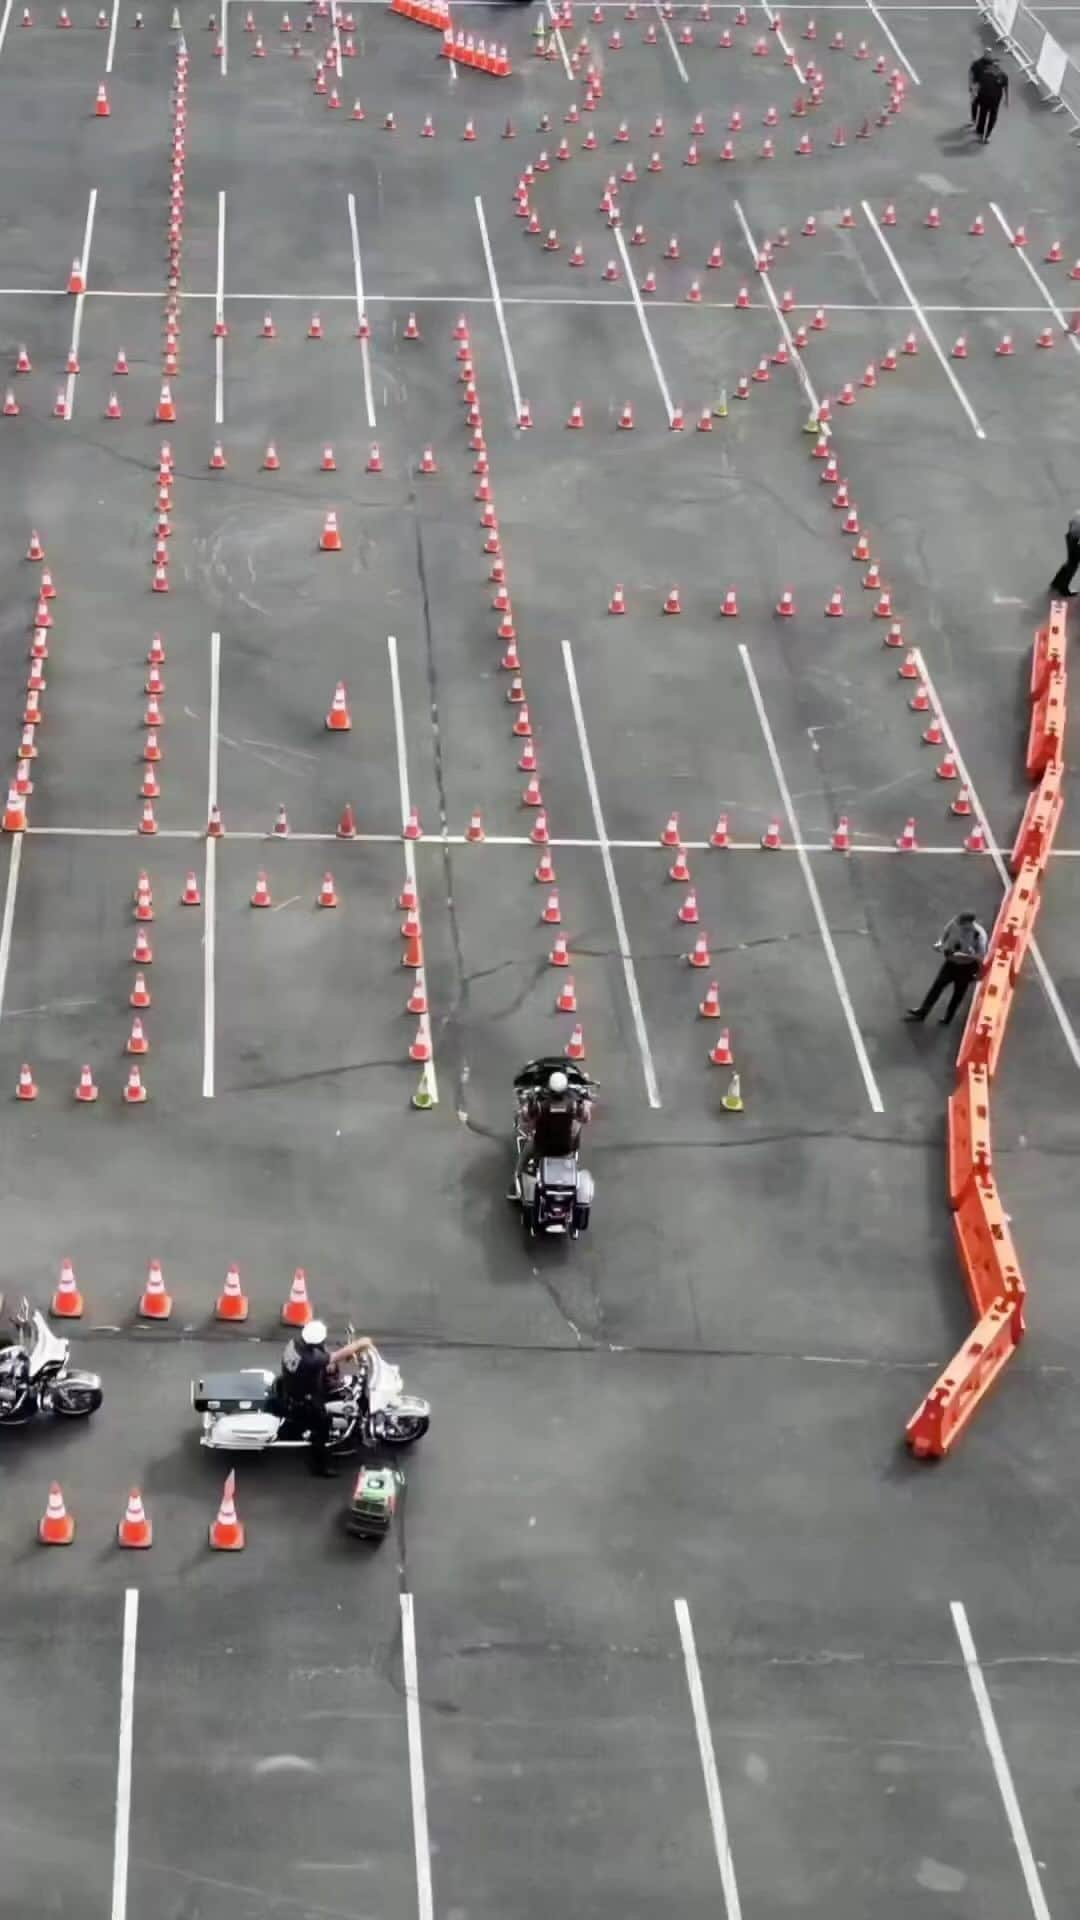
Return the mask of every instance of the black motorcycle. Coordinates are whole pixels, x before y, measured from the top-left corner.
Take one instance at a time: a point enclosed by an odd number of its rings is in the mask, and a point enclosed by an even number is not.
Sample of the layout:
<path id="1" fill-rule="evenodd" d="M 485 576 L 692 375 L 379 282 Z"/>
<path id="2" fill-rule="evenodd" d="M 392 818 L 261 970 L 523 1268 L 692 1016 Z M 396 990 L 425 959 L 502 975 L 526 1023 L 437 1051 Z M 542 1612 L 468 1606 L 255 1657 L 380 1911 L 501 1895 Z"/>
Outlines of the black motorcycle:
<path id="1" fill-rule="evenodd" d="M 527 1161 L 517 1183 L 516 1199 L 520 1202 L 523 1229 L 531 1239 L 540 1234 L 576 1238 L 588 1228 L 595 1189 L 592 1173 L 580 1166 L 577 1148 L 569 1154 L 554 1156 L 537 1155 Z M 518 1158 L 533 1132 L 529 1116 L 529 1106 L 543 1103 L 551 1073 L 565 1073 L 572 1091 L 587 1103 L 597 1085 L 576 1064 L 561 1057 L 543 1057 L 530 1062 L 514 1078 L 517 1101 L 515 1120 L 515 1147 Z"/>

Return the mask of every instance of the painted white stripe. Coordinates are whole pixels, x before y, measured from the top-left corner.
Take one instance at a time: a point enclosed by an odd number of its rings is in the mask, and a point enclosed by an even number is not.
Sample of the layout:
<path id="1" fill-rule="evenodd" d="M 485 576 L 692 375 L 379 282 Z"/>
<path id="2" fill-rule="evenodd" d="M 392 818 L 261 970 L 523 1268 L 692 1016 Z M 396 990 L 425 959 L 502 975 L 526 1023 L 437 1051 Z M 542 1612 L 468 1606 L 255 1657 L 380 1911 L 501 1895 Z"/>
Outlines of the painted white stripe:
<path id="1" fill-rule="evenodd" d="M 13 933 L 14 917 L 18 883 L 21 868 L 24 834 L 18 833 L 11 837 L 11 847 L 2 921 L 0 925 L 0 1018 L 2 1018 Z"/>
<path id="2" fill-rule="evenodd" d="M 417 1882 L 418 1920 L 434 1920 L 430 1845 L 428 1828 L 425 1774 L 423 1760 L 422 1733 L 413 1597 L 411 1593 L 401 1593 L 400 1598 L 402 1630 L 403 1678 L 404 1682 L 416 1877 Z"/>
<path id="3" fill-rule="evenodd" d="M 105 67 L 105 72 L 107 76 L 113 73 L 119 16 L 119 0 L 113 0 Z"/>
<path id="4" fill-rule="evenodd" d="M 844 974 L 824 911 L 816 881 L 806 853 L 797 854 L 821 938 L 872 1110 L 877 1113 L 884 1112 L 884 1105 L 855 1014 Z M 802 839 L 797 817 L 748 648 L 740 642 L 739 650 L 778 789 L 793 838 L 798 844 Z"/>
<path id="5" fill-rule="evenodd" d="M 215 319 L 220 325 L 224 320 L 225 241 L 226 215 L 226 192 L 220 189 L 218 196 L 217 267 L 215 298 Z M 215 339 L 215 423 L 219 428 L 224 422 L 224 338 L 218 335 Z"/>
<path id="6" fill-rule="evenodd" d="M 684 84 L 689 84 L 689 75 L 668 22 L 661 9 L 660 0 L 653 0 L 654 9 L 666 39 L 678 72 Z"/>
<path id="7" fill-rule="evenodd" d="M 474 203 L 489 280 L 492 300 L 504 353 L 516 424 L 521 416 L 522 398 L 491 246 L 482 199 L 477 193 Z"/>
<path id="8" fill-rule="evenodd" d="M 674 413 L 674 409 L 670 393 L 652 336 L 621 225 L 613 230 L 616 242 L 647 351 L 667 414 L 669 425 Z"/>
<path id="9" fill-rule="evenodd" d="M 963 387 L 957 377 L 952 364 L 942 348 L 927 318 L 926 311 L 917 300 L 892 247 L 886 239 L 868 202 L 864 199 L 861 203 L 864 213 L 890 264 L 928 343 L 935 354 L 977 437 L 985 440 L 985 433 Z"/>
<path id="10" fill-rule="evenodd" d="M 407 822 L 411 808 L 404 712 L 396 636 L 389 635 L 387 641 L 391 681 L 402 827 Z M 426 965 L 416 970 L 426 998 L 429 1002 L 429 1011 L 418 1018 L 428 1042 L 432 1057 L 423 1070 L 433 1106 L 439 1101 L 435 1064 L 433 1036 L 430 1013 L 430 998 L 427 992 Z M 419 894 L 414 841 L 402 840 L 406 876 L 411 886 Z"/>
<path id="11" fill-rule="evenodd" d="M 359 241 L 355 196 L 350 192 L 347 197 L 347 202 L 353 255 L 357 327 L 361 326 L 365 313 L 365 302 L 362 263 Z M 373 430 L 376 426 L 369 341 L 361 338 L 360 345 L 368 425 Z"/>
<path id="12" fill-rule="evenodd" d="M 336 69 L 339 79 L 342 73 L 342 61 L 343 57 L 340 24 L 338 14 L 338 0 L 330 0 L 330 13 L 332 32 L 332 39 L 336 56 Z"/>
<path id="13" fill-rule="evenodd" d="M 705 1787 L 706 1799 L 724 1900 L 726 1920 L 741 1920 L 741 1906 L 703 1685 L 689 1605 L 685 1598 L 675 1598 L 674 1603 Z"/>
<path id="14" fill-rule="evenodd" d="M 1054 300 L 1044 281 L 1033 265 L 1024 247 L 1014 249 L 1016 255 L 1042 296 L 1046 306 L 1058 322 L 1074 351 L 1080 354 L 1080 337 L 1070 331 L 1067 316 Z M 1015 233 L 997 203 L 989 201 L 990 209 L 1011 244 Z"/>
<path id="15" fill-rule="evenodd" d="M 203 1097 L 213 1099 L 215 1092 L 216 1016 L 216 884 L 217 838 L 207 835 L 205 845 L 204 890 L 204 956 Z M 220 735 L 220 679 L 221 635 L 215 630 L 211 635 L 207 807 L 207 819 L 218 800 L 219 743 Z"/>
<path id="16" fill-rule="evenodd" d="M 561 31 L 556 23 L 553 29 L 555 39 L 560 55 L 566 76 L 569 80 L 573 81 L 573 72 Z M 547 6 L 550 18 L 554 23 L 557 18 L 554 0 L 547 0 Z M 468 4 L 472 0 L 467 0 Z"/>
<path id="17" fill-rule="evenodd" d="M 111 1920 L 126 1920 L 132 1777 L 132 1747 L 136 1653 L 139 1595 L 137 1589 L 130 1588 L 125 1591 L 123 1629 L 114 1844 Z"/>
<path id="18" fill-rule="evenodd" d="M 223 78 L 228 74 L 228 14 L 229 0 L 221 0 L 220 39 L 221 46 L 220 71 Z"/>
<path id="19" fill-rule="evenodd" d="M 870 12 L 892 46 L 895 53 L 916 86 L 921 85 L 918 74 L 882 15 L 881 9 L 875 4 L 875 0 L 865 0 Z"/>
<path id="20" fill-rule="evenodd" d="M 1026 1828 L 994 1712 L 963 1602 L 951 1601 L 950 1610 L 989 1756 L 1019 1862 L 1034 1920 L 1052 1920 Z"/>
<path id="21" fill-rule="evenodd" d="M 953 730 L 944 711 L 921 650 L 916 647 L 914 651 L 920 675 L 927 688 L 933 708 L 938 712 L 945 741 L 953 752 L 961 782 L 968 788 L 974 815 L 982 825 L 986 836 L 987 851 L 994 864 L 1004 893 L 1011 886 L 1011 879 L 999 846 L 991 829 L 966 763 L 960 750 Z M 1080 1070 L 1080 1042 L 1036 941 L 1032 939 L 1029 945 L 1029 952 L 1046 998 L 1056 1019 L 1075 1066 Z"/>
<path id="22" fill-rule="evenodd" d="M 763 9 L 771 27 L 775 30 L 777 38 L 785 53 L 792 60 L 792 69 L 801 85 L 805 83 L 805 73 L 794 52 L 794 48 L 784 33 L 779 15 L 775 14 L 767 0 L 762 0 Z"/>
<path id="23" fill-rule="evenodd" d="M 881 856 L 911 860 L 957 856 L 972 862 L 989 856 L 990 837 L 986 856 L 971 855 L 963 845 L 922 845 L 903 855 L 894 843 L 853 843 L 847 856 L 839 856 L 830 842 L 785 841 L 775 854 L 777 858 L 802 852 L 814 856 L 848 857 Z M 40 837 L 139 838 L 138 827 L 26 826 L 26 835 Z M 419 847 L 426 848 L 472 844 L 464 833 L 425 832 Z M 535 850 L 529 835 L 502 835 L 488 831 L 483 844 L 490 848 L 515 847 Z M 621 839 L 612 837 L 606 842 L 613 852 L 655 851 L 657 840 Z M 551 847 L 556 850 L 560 847 L 599 851 L 601 843 L 592 837 L 552 836 Z M 205 828 L 182 829 L 161 827 L 157 837 L 162 840 L 199 841 L 205 837 Z M 290 840 L 340 845 L 336 832 L 304 832 L 292 830 Z M 229 840 L 265 841 L 271 836 L 266 828 L 240 829 L 230 824 L 228 831 Z M 398 844 L 401 833 L 357 831 L 356 843 Z M 760 853 L 760 840 L 732 839 L 721 854 Z M 711 841 L 688 838 L 681 842 L 688 851 L 714 852 Z M 1080 848 L 1055 847 L 1050 854 L 1053 860 L 1080 858 Z"/>
<path id="24" fill-rule="evenodd" d="M 565 668 L 600 854 L 606 877 L 612 914 L 639 1051 L 649 1105 L 657 1110 L 662 1104 L 640 996 L 623 908 L 600 800 L 595 770 L 587 733 L 571 644 L 564 638 L 562 645 Z"/>
<path id="25" fill-rule="evenodd" d="M 90 189 L 80 262 L 84 285 L 87 278 L 91 245 L 98 194 L 97 187 Z M 76 296 L 69 353 L 77 361 L 80 343 L 85 303 L 85 292 Z M 72 417 L 76 388 L 77 374 L 71 371 L 67 376 L 65 386 L 65 411 L 68 421 Z"/>
<path id="26" fill-rule="evenodd" d="M 816 416 L 819 409 L 818 398 L 801 353 L 794 343 L 794 338 L 787 316 L 782 311 L 771 281 L 771 276 L 768 272 L 758 275 L 783 336 L 793 365 L 811 409 Z M 732 204 L 755 266 L 759 255 L 757 244 L 739 200 L 733 200 Z"/>
<path id="27" fill-rule="evenodd" d="M 2 53 L 7 34 L 8 28 L 13 7 L 14 0 L 5 0 L 3 12 L 0 18 L 0 53 Z"/>

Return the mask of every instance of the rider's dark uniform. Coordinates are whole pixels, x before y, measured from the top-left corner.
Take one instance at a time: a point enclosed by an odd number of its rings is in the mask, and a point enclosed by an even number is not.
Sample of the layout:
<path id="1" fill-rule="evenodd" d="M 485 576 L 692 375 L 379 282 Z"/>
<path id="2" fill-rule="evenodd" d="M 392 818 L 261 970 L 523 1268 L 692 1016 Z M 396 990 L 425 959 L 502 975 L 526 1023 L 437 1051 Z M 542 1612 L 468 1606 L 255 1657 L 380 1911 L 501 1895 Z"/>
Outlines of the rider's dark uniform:
<path id="1" fill-rule="evenodd" d="M 316 1474 L 325 1475 L 331 1471 L 326 1448 L 330 1432 L 330 1419 L 326 1404 L 331 1382 L 329 1356 L 325 1345 L 308 1346 L 293 1338 L 285 1349 L 279 1385 L 285 1408 L 285 1416 L 299 1427 L 308 1426 L 311 1439 L 311 1468 Z"/>

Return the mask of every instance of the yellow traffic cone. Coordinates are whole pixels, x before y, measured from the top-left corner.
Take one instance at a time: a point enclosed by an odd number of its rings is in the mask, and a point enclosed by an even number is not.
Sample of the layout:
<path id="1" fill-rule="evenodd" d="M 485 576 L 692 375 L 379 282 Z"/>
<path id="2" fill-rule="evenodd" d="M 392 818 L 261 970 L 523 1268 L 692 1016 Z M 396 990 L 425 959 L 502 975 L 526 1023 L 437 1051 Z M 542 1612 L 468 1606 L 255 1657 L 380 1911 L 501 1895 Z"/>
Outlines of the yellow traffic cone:
<path id="1" fill-rule="evenodd" d="M 724 1109 L 730 1112 L 743 1112 L 744 1103 L 741 1094 L 740 1077 L 737 1071 L 732 1074 L 727 1091 L 722 1097 L 721 1104 Z"/>
<path id="2" fill-rule="evenodd" d="M 721 386 L 718 397 L 713 409 L 714 417 L 725 419 L 728 415 L 728 402 L 726 388 Z"/>
<path id="3" fill-rule="evenodd" d="M 430 1071 L 430 1062 L 424 1066 L 417 1091 L 413 1094 L 411 1103 L 414 1109 L 421 1111 L 431 1110 L 438 1103 L 433 1087 Z"/>

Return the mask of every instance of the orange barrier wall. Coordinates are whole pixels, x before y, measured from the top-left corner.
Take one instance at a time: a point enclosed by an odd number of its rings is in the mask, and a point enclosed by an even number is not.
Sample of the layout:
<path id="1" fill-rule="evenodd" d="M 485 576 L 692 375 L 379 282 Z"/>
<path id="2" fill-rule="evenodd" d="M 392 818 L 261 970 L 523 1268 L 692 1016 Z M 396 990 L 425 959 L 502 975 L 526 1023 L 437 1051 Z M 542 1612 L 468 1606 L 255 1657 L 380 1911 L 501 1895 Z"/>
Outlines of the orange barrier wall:
<path id="1" fill-rule="evenodd" d="M 1013 998 L 1041 904 L 1041 884 L 1063 807 L 1062 782 L 1067 693 L 1065 602 L 1053 602 L 1047 626 L 1035 635 L 1030 682 L 1032 707 L 1026 756 L 1028 777 L 1037 782 L 1027 802 L 1009 861 L 1014 881 L 1002 900 L 991 936 L 988 957 L 973 998 L 959 1049 L 957 1082 L 947 1107 L 947 1184 L 957 1249 L 976 1323 L 973 1332 L 907 1423 L 905 1439 L 917 1458 L 942 1458 L 966 1427 L 1023 1338 L 1026 1289 L 992 1167 L 990 1087 L 1000 1054 Z"/>

